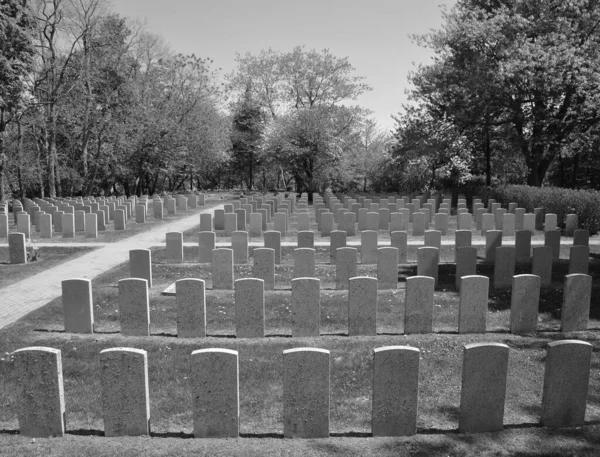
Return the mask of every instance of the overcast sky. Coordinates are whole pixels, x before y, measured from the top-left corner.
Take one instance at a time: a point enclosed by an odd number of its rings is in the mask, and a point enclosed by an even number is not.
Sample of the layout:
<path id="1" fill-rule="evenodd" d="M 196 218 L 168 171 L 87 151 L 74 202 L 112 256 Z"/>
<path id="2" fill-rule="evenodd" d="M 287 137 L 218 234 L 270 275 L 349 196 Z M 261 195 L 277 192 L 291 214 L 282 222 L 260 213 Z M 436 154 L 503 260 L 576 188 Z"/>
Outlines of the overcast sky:
<path id="1" fill-rule="evenodd" d="M 307 49 L 328 49 L 337 57 L 347 57 L 356 70 L 355 74 L 366 77 L 366 82 L 374 89 L 358 98 L 358 103 L 374 112 L 373 116 L 383 127 L 392 129 L 394 123 L 390 116 L 397 113 L 406 100 L 407 76 L 417 63 L 428 63 L 431 54 L 411 41 L 409 34 L 421 34 L 440 27 L 442 20 L 440 5 L 452 6 L 456 0 L 183 0 L 113 0 L 114 10 L 121 15 L 145 20 L 148 30 L 163 37 L 174 52 L 213 58 L 215 68 L 223 68 L 223 74 L 233 70 L 236 52 L 257 54 L 260 50 L 270 48 L 289 52 L 295 45 L 305 45 Z"/>

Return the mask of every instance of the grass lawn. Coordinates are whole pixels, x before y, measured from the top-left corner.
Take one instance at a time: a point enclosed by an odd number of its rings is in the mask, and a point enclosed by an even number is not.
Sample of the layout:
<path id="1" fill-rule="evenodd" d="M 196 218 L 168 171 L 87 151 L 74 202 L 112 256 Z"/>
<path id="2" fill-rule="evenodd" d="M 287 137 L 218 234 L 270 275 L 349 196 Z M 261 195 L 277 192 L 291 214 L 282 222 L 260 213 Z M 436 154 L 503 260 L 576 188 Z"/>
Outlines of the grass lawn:
<path id="1" fill-rule="evenodd" d="M 305 455 L 600 455 L 600 294 L 595 280 L 589 331 L 564 334 L 559 332 L 563 280 L 568 265 L 564 261 L 555 266 L 552 286 L 541 293 L 538 333 L 519 336 L 508 333 L 510 291 L 491 292 L 486 334 L 457 335 L 458 297 L 454 287 L 454 265 L 440 265 L 440 283 L 435 295 L 434 334 L 403 335 L 404 279 L 416 273 L 415 264 L 400 267 L 398 290 L 378 292 L 378 335 L 374 337 L 347 337 L 347 292 L 332 290 L 336 268 L 325 263 L 327 250 L 317 250 L 317 274 L 321 279 L 321 337 L 291 339 L 290 282 L 293 270 L 291 248 L 284 249 L 283 264 L 276 267 L 277 290 L 266 293 L 266 339 L 235 339 L 233 291 L 212 291 L 210 266 L 191 263 L 172 265 L 164 264 L 164 250 L 153 250 L 154 285 L 150 297 L 152 337 L 122 337 L 119 332 L 117 281 L 128 276 L 128 266 L 117 267 L 93 281 L 96 335 L 79 335 L 63 333 L 61 300 L 57 299 L 0 332 L 0 348 L 4 355 L 0 365 L 0 448 L 5 455 Z M 28 439 L 17 435 L 16 387 L 9 352 L 28 346 L 49 346 L 62 350 L 68 437 L 61 439 Z M 240 352 L 240 440 L 191 440 L 193 430 L 187 359 L 193 350 L 211 347 L 229 348 Z M 282 418 L 282 351 L 294 347 L 317 347 L 331 350 L 331 438 L 319 440 L 284 440 Z M 108 347 L 133 347 L 148 350 L 152 437 L 104 439 L 100 395 L 98 353 Z M 409 345 L 421 349 L 418 435 L 406 438 L 371 438 L 370 433 L 372 362 L 373 348 L 390 345 Z M 458 421 L 463 345 L 474 342 L 503 342 L 510 347 L 504 432 L 462 435 L 456 432 Z M 574 429 L 552 430 L 539 426 L 542 386 L 547 342 L 569 338 L 585 340 L 594 346 L 585 427 Z M 208 339 L 176 339 L 175 298 L 159 295 L 173 281 L 186 277 L 207 279 L 207 327 Z M 236 279 L 251 276 L 251 265 L 236 265 Z M 360 265 L 359 275 L 376 276 L 376 267 Z M 600 267 L 595 257 L 589 271 L 597 280 Z M 491 266 L 480 264 L 478 274 L 492 275 Z M 452 260 L 450 248 L 442 250 L 442 262 Z M 186 247 L 186 257 L 194 259 L 198 249 Z M 409 262 L 415 253 L 409 250 Z"/>

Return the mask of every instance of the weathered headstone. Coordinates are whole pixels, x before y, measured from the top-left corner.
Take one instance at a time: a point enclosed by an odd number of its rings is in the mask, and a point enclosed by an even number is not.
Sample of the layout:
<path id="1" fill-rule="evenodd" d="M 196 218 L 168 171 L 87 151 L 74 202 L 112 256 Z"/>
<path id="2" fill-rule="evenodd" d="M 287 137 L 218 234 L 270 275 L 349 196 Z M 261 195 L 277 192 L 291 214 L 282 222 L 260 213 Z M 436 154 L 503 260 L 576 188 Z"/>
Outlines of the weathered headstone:
<path id="1" fill-rule="evenodd" d="M 234 213 L 226 213 L 224 216 L 224 236 L 229 237 L 231 237 L 231 234 L 235 231 L 237 231 L 237 215 Z"/>
<path id="2" fill-rule="evenodd" d="M 477 248 L 472 246 L 465 246 L 456 248 L 456 262 L 455 285 L 457 290 L 460 290 L 461 278 L 465 276 L 471 276 L 476 275 L 477 263 Z"/>
<path id="3" fill-rule="evenodd" d="M 299 248 L 294 250 L 294 269 L 293 278 L 315 278 L 315 249 L 309 248 Z"/>
<path id="4" fill-rule="evenodd" d="M 438 280 L 439 254 L 439 249 L 432 247 L 422 247 L 417 249 L 417 276 L 426 276 L 433 277 L 437 286 Z"/>
<path id="5" fill-rule="evenodd" d="M 587 342 L 576 340 L 564 340 L 549 342 L 546 359 L 542 399 L 541 423 L 545 426 L 556 428 L 567 427 L 575 427 L 584 425 L 587 398 L 590 374 L 591 361 L 593 346 Z"/>
<path id="6" fill-rule="evenodd" d="M 345 231 L 335 230 L 330 233 L 330 247 L 329 251 L 330 257 L 330 264 L 334 265 L 336 262 L 337 249 L 346 246 L 347 238 L 347 234 Z"/>
<path id="7" fill-rule="evenodd" d="M 357 276 L 357 265 L 358 249 L 351 247 L 345 247 L 341 248 L 338 248 L 337 254 L 336 271 L 336 290 L 345 290 L 349 288 L 349 279 Z"/>
<path id="8" fill-rule="evenodd" d="M 166 235 L 166 262 L 170 264 L 174 264 L 183 263 L 184 258 L 183 251 L 183 232 L 167 232 Z"/>
<path id="9" fill-rule="evenodd" d="M 66 333 L 94 333 L 94 325 L 93 302 L 91 280 L 87 279 L 76 278 L 61 281 L 64 324 Z"/>
<path id="10" fill-rule="evenodd" d="M 212 267 L 212 286 L 213 290 L 232 290 L 234 285 L 233 249 L 219 248 L 213 250 Z"/>
<path id="11" fill-rule="evenodd" d="M 578 229 L 580 230 L 575 230 L 573 236 L 573 245 L 582 245 L 589 246 L 589 231 L 586 229 Z"/>
<path id="12" fill-rule="evenodd" d="M 389 346 L 374 349 L 373 363 L 372 408 L 372 422 L 371 427 L 373 436 L 410 436 L 415 434 L 417 430 L 418 391 L 420 350 L 416 348 L 405 346 Z"/>
<path id="13" fill-rule="evenodd" d="M 9 260 L 10 264 L 20 264 L 27 263 L 26 244 L 25 234 L 17 232 L 15 233 L 10 233 L 8 236 Z"/>
<path id="14" fill-rule="evenodd" d="M 299 231 L 297 234 L 298 241 L 297 246 L 298 244 L 298 248 L 313 248 L 313 250 L 315 246 L 314 243 L 314 232 L 310 231 Z"/>
<path id="15" fill-rule="evenodd" d="M 485 276 L 474 275 L 462 277 L 461 282 L 459 313 L 459 324 L 458 329 L 459 333 L 485 333 L 486 329 L 486 319 L 488 308 L 489 278 Z"/>
<path id="16" fill-rule="evenodd" d="M 434 217 L 434 226 L 435 230 L 440 231 L 442 235 L 442 236 L 447 235 L 448 227 L 448 215 L 444 213 L 436 213 Z"/>
<path id="17" fill-rule="evenodd" d="M 509 349 L 507 345 L 499 343 L 472 343 L 464 346 L 459 423 L 459 431 L 473 433 L 498 431 L 503 429 L 503 424 Z"/>
<path id="18" fill-rule="evenodd" d="M 531 242 L 532 232 L 523 230 L 519 230 L 515 232 L 515 248 L 516 252 L 515 257 L 517 263 L 529 263 L 531 260 Z"/>
<path id="19" fill-rule="evenodd" d="M 121 334 L 125 336 L 150 336 L 150 322 L 148 292 L 148 284 L 145 279 L 135 278 L 122 279 L 118 281 L 119 301 L 119 314 L 120 318 Z"/>
<path id="20" fill-rule="evenodd" d="M 264 289 L 264 280 L 256 278 L 244 278 L 235 281 L 235 304 L 236 338 L 263 338 L 265 335 L 265 312 Z"/>
<path id="21" fill-rule="evenodd" d="M 552 277 L 552 248 L 548 246 L 537 246 L 532 249 L 533 254 L 532 257 L 532 274 L 540 277 L 541 281 L 541 287 L 545 287 L 550 286 Z"/>
<path id="22" fill-rule="evenodd" d="M 234 264 L 248 264 L 248 232 L 244 231 L 234 231 L 231 235 L 231 242 L 234 255 Z"/>
<path id="23" fill-rule="evenodd" d="M 398 249 L 398 260 L 399 264 L 407 264 L 407 243 L 408 235 L 406 231 L 393 231 L 390 235 L 390 246 Z"/>
<path id="24" fill-rule="evenodd" d="M 111 348 L 100 351 L 100 380 L 102 395 L 102 402 L 104 417 L 105 437 L 128 436 L 141 436 L 150 434 L 150 411 L 147 354 L 146 350 L 127 348 Z"/>
<path id="25" fill-rule="evenodd" d="M 212 252 L 216 247 L 216 233 L 212 231 L 201 231 L 198 233 L 199 241 L 199 263 L 212 263 Z"/>
<path id="26" fill-rule="evenodd" d="M 194 438 L 237 438 L 239 434 L 239 357 L 238 352 L 230 349 L 211 348 L 192 351 L 190 359 L 190 384 L 193 402 L 193 414 Z"/>
<path id="27" fill-rule="evenodd" d="M 495 260 L 496 248 L 502 245 L 502 230 L 489 230 L 486 234 L 485 257 L 485 262 L 494 262 Z"/>
<path id="28" fill-rule="evenodd" d="M 398 249 L 394 247 L 382 247 L 378 249 L 377 270 L 378 290 L 384 290 L 397 289 L 398 285 Z"/>
<path id="29" fill-rule="evenodd" d="M 590 307 L 592 288 L 592 277 L 585 274 L 570 274 L 565 276 L 562 308 L 561 311 L 561 331 L 564 332 L 587 330 L 590 311 Z"/>
<path id="30" fill-rule="evenodd" d="M 576 214 L 567 214 L 566 216 L 565 227 L 565 235 L 568 236 L 573 236 L 575 231 L 578 229 L 578 215 Z"/>
<path id="31" fill-rule="evenodd" d="M 283 394 L 284 438 L 324 438 L 329 436 L 330 377 L 330 354 L 327 350 L 315 348 L 296 348 L 283 351 Z"/>
<path id="32" fill-rule="evenodd" d="M 378 238 L 378 232 L 371 230 L 366 230 L 361 233 L 361 264 L 376 264 L 377 260 Z"/>
<path id="33" fill-rule="evenodd" d="M 377 279 L 369 277 L 355 277 L 349 279 L 348 306 L 348 336 L 365 335 L 375 336 L 377 334 L 376 330 L 377 316 Z"/>
<path id="34" fill-rule="evenodd" d="M 201 214 L 200 215 L 200 226 L 199 230 L 202 231 L 213 231 L 213 227 L 212 214 L 208 213 L 203 213 Z"/>
<path id="35" fill-rule="evenodd" d="M 569 263 L 569 267 L 568 274 L 573 274 L 577 273 L 588 274 L 589 270 L 589 246 L 571 246 L 570 249 Z"/>
<path id="36" fill-rule="evenodd" d="M 426 228 L 425 214 L 421 212 L 415 212 L 413 215 L 413 228 L 412 235 L 415 236 L 423 236 Z"/>
<path id="37" fill-rule="evenodd" d="M 494 268 L 494 277 L 493 281 L 494 289 L 510 288 L 512 285 L 512 279 L 515 273 L 515 246 L 500 246 L 496 248 Z"/>
<path id="38" fill-rule="evenodd" d="M 274 290 L 275 280 L 275 250 L 270 248 L 255 248 L 253 252 L 253 259 L 252 276 L 256 278 L 264 280 L 264 290 Z"/>
<path id="39" fill-rule="evenodd" d="M 264 234 L 264 247 L 274 249 L 275 253 L 275 264 L 278 265 L 281 263 L 281 233 L 277 231 L 266 231 Z"/>
<path id="40" fill-rule="evenodd" d="M 123 210 L 115 210 L 114 213 L 114 230 L 117 231 L 121 231 L 126 230 L 126 218 L 125 211 Z M 77 228 L 77 217 L 78 211 L 75 212 L 76 220 L 76 230 Z"/>
<path id="41" fill-rule="evenodd" d="M 557 230 L 557 215 L 553 213 L 549 213 L 545 215 L 544 226 L 544 231 L 553 231 Z"/>
<path id="42" fill-rule="evenodd" d="M 405 311 L 404 334 L 419 333 L 432 333 L 433 311 L 433 303 L 435 284 L 435 278 L 426 276 L 414 276 L 406 278 Z"/>
<path id="43" fill-rule="evenodd" d="M 17 350 L 12 353 L 14 360 L 14 372 L 16 376 L 18 422 L 20 435 L 31 438 L 62 437 L 65 432 L 65 409 L 61 351 L 57 349 L 42 347 L 30 347 Z"/>
<path id="44" fill-rule="evenodd" d="M 553 230 L 549 231 L 544 231 L 544 245 L 552 248 L 552 257 L 553 261 L 558 261 L 560 253 L 560 236 L 561 234 L 559 230 Z"/>
<path id="45" fill-rule="evenodd" d="M 534 213 L 535 226 L 535 230 L 544 230 L 545 209 L 542 207 L 537 207 L 539 208 L 534 208 Z"/>
<path id="46" fill-rule="evenodd" d="M 320 280 L 313 277 L 299 277 L 291 280 L 292 286 L 291 300 L 292 310 L 292 337 L 316 337 L 320 336 Z"/>
<path id="47" fill-rule="evenodd" d="M 537 327 L 541 282 L 539 276 L 526 274 L 513 276 L 510 315 L 510 331 L 515 334 L 524 333 L 536 333 Z"/>
<path id="48" fill-rule="evenodd" d="M 225 228 L 225 210 L 223 209 L 215 209 L 214 212 L 214 230 L 224 230 Z"/>
<path id="49" fill-rule="evenodd" d="M 206 310 L 205 287 L 205 281 L 200 279 L 190 278 L 186 278 L 175 281 L 176 295 L 177 319 L 177 334 L 178 338 L 194 338 L 206 336 Z"/>

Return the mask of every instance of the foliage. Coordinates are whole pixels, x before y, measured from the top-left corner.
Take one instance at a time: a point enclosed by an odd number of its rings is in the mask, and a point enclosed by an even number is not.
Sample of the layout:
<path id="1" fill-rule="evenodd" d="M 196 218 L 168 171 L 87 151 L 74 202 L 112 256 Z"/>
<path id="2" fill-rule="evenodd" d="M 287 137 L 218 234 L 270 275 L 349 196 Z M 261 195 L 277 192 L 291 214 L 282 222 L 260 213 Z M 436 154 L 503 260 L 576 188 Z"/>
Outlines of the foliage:
<path id="1" fill-rule="evenodd" d="M 543 207 L 546 213 L 556 213 L 559 225 L 564 226 L 567 214 L 578 214 L 580 228 L 588 229 L 592 235 L 600 232 L 600 192 L 592 190 L 577 190 L 555 187 L 536 187 L 521 185 L 505 185 L 492 188 L 489 196 L 504 205 L 514 201 L 529 212 L 533 212 L 533 208 Z"/>
<path id="2" fill-rule="evenodd" d="M 26 255 L 27 259 L 26 259 L 28 263 L 37 261 L 41 259 L 41 258 L 38 246 L 30 240 L 27 240 L 26 247 Z"/>
<path id="3" fill-rule="evenodd" d="M 344 157 L 355 143 L 357 131 L 366 114 L 365 109 L 347 104 L 371 88 L 363 82 L 364 78 L 352 74 L 354 70 L 347 58 L 339 58 L 332 55 L 329 50 L 318 51 L 314 50 L 307 51 L 302 47 L 298 46 L 288 53 L 277 52 L 271 49 L 262 51 L 257 55 L 237 56 L 238 68 L 227 77 L 233 93 L 251 92 L 249 96 L 267 113 L 264 150 L 267 162 L 279 168 L 277 182 L 281 176 L 286 188 L 293 179 L 297 191 L 313 192 L 333 185 L 337 188 L 345 187 L 351 178 L 340 166 Z"/>
<path id="4" fill-rule="evenodd" d="M 596 0 L 504 0 L 496 2 L 484 2 L 477 0 L 459 0 L 454 8 L 446 14 L 442 29 L 417 38 L 418 42 L 434 51 L 433 64 L 420 67 L 411 79 L 415 87 L 411 97 L 434 116 L 447 119 L 466 133 L 490 162 L 492 141 L 501 139 L 506 145 L 496 151 L 516 150 L 522 155 L 528 170 L 527 180 L 530 185 L 541 186 L 550 165 L 560 151 L 576 137 L 596 136 L 599 119 L 597 108 L 600 97 L 600 10 Z"/>

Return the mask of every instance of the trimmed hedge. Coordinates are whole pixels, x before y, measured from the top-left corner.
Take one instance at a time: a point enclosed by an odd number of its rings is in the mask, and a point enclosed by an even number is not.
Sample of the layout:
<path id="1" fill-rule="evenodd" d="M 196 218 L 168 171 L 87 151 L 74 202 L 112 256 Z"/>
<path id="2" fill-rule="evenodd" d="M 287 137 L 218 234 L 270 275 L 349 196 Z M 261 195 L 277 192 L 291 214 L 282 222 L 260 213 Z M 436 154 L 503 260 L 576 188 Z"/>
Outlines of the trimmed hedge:
<path id="1" fill-rule="evenodd" d="M 567 214 L 573 213 L 579 216 L 579 228 L 588 229 L 591 235 L 598 233 L 600 229 L 600 192 L 592 190 L 578 190 L 556 187 L 532 187 L 524 185 L 505 185 L 491 188 L 487 190 L 487 197 L 494 199 L 505 207 L 511 202 L 517 203 L 528 212 L 532 212 L 535 207 L 543 207 L 546 213 L 553 213 L 557 214 L 558 223 L 560 227 L 564 227 Z"/>

